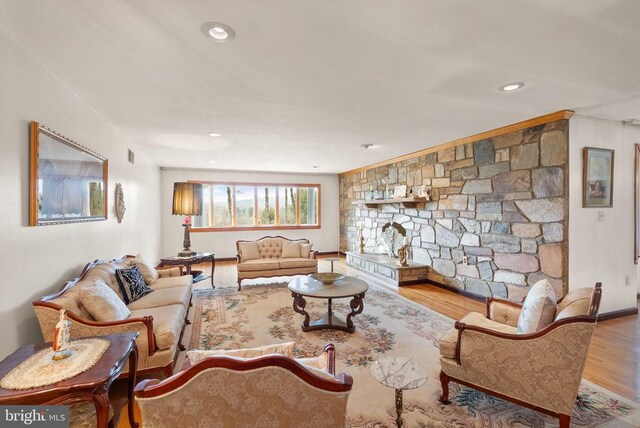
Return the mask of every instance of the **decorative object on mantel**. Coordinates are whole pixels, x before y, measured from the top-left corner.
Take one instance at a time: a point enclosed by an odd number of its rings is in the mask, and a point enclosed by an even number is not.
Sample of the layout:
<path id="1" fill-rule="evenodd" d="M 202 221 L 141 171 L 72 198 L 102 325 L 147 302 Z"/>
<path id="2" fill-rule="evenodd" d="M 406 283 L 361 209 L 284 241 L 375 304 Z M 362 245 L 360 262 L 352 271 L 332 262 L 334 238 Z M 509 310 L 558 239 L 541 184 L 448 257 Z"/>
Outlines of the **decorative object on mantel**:
<path id="1" fill-rule="evenodd" d="M 431 199 L 429 192 L 428 186 L 424 184 L 423 184 L 418 191 L 418 197 L 423 198 L 427 201 L 430 201 Z"/>
<path id="2" fill-rule="evenodd" d="M 380 236 L 379 242 L 389 257 L 390 258 L 398 258 L 398 251 L 404 244 L 404 238 L 406 235 L 406 231 L 404 227 L 395 222 L 389 222 L 382 227 L 382 232 Z"/>
<path id="3" fill-rule="evenodd" d="M 126 210 L 122 185 L 121 183 L 116 183 L 115 196 L 115 209 L 116 217 L 119 223 L 121 223 Z"/>
<path id="4" fill-rule="evenodd" d="M 36 226 L 78 222 L 107 220 L 107 200 L 108 160 L 90 149 L 33 120 L 30 124 L 30 167 L 29 202 L 29 226 Z"/>
<path id="5" fill-rule="evenodd" d="M 359 251 L 361 254 L 364 253 L 364 246 L 365 248 L 364 241 L 363 230 L 363 226 L 364 225 L 360 224 L 358 230 L 358 235 L 359 243 L 358 241 Z"/>
<path id="6" fill-rule="evenodd" d="M 583 207 L 613 207 L 613 202 L 614 159 L 614 150 L 586 147 L 584 148 L 583 179 Z"/>
<path id="7" fill-rule="evenodd" d="M 201 215 L 202 205 L 202 184 L 198 183 L 184 182 L 176 182 L 174 185 L 172 215 L 185 215 L 183 226 L 185 228 L 184 233 L 183 250 L 177 254 L 181 257 L 191 257 L 196 255 L 196 252 L 190 249 L 190 234 L 191 220 L 190 216 L 195 215 Z"/>
<path id="8" fill-rule="evenodd" d="M 55 328 L 53 343 L 53 349 L 54 353 L 52 359 L 55 361 L 63 360 L 71 356 L 71 353 L 68 349 L 68 345 L 70 337 L 70 321 L 66 317 L 66 309 L 61 309 L 59 313 L 59 320 Z"/>
<path id="9" fill-rule="evenodd" d="M 402 247 L 399 248 L 398 251 L 399 264 L 404 267 L 408 266 L 409 264 L 407 260 L 408 256 L 409 240 L 408 236 L 405 236 L 404 238 Z"/>
<path id="10" fill-rule="evenodd" d="M 399 185 L 394 188 L 393 200 L 394 199 L 403 199 L 407 197 L 407 185 Z"/>
<path id="11" fill-rule="evenodd" d="M 71 354 L 69 358 L 57 361 L 53 360 L 54 351 L 51 347 L 41 350 L 24 361 L 7 373 L 0 382 L 0 388 L 12 390 L 20 390 L 39 387 L 54 384 L 73 377 L 86 371 L 97 363 L 109 346 L 109 341 L 101 338 L 88 338 L 68 342 L 68 348 Z"/>

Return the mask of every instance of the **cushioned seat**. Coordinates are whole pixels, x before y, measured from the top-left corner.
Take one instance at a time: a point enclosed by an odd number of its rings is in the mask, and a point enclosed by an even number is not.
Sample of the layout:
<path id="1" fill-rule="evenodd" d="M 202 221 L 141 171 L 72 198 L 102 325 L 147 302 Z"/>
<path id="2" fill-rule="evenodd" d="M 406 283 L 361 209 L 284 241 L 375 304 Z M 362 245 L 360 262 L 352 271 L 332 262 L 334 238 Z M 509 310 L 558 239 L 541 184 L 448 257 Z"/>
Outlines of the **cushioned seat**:
<path id="1" fill-rule="evenodd" d="M 150 285 L 153 290 L 157 289 L 173 287 L 191 286 L 193 283 L 193 277 L 190 275 L 185 275 L 181 276 L 162 277 L 158 278 L 156 282 Z"/>
<path id="2" fill-rule="evenodd" d="M 499 332 L 511 334 L 517 334 L 517 328 L 488 319 L 482 314 L 475 312 L 470 312 L 461 319 L 460 322 L 469 325 L 477 326 Z M 440 339 L 439 346 L 441 356 L 449 358 L 455 358 L 455 353 L 458 337 L 458 329 L 452 328 Z"/>
<path id="3" fill-rule="evenodd" d="M 162 307 L 131 310 L 131 317 L 136 317 L 153 316 L 153 326 L 156 345 L 158 349 L 168 349 L 178 343 L 186 314 L 186 308 L 177 304 Z"/>
<path id="4" fill-rule="evenodd" d="M 129 304 L 128 307 L 131 311 L 141 309 L 152 308 L 177 304 L 185 306 L 188 306 L 191 298 L 191 287 L 188 286 L 174 287 L 157 289 L 150 293 Z"/>
<path id="5" fill-rule="evenodd" d="M 300 268 L 309 267 L 313 267 L 317 266 L 317 259 L 299 258 L 280 258 L 279 261 L 279 265 L 281 269 Z"/>
<path id="6" fill-rule="evenodd" d="M 279 260 L 275 259 L 258 259 L 254 260 L 249 260 L 242 263 L 238 264 L 237 268 L 239 272 L 248 272 L 270 270 L 276 270 L 280 268 Z"/>

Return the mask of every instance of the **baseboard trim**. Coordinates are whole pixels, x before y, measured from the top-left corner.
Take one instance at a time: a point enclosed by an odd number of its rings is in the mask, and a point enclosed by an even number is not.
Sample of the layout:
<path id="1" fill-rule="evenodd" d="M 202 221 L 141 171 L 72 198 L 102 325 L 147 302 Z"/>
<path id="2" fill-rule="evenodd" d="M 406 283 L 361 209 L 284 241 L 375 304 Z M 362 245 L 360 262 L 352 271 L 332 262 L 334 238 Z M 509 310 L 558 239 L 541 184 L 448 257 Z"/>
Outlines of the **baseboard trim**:
<path id="1" fill-rule="evenodd" d="M 227 257 L 225 258 L 216 258 L 216 262 L 222 262 L 233 261 L 237 261 L 237 257 Z"/>
<path id="2" fill-rule="evenodd" d="M 316 254 L 319 256 L 339 256 L 341 255 L 340 251 L 329 251 L 327 252 L 317 252 Z"/>
<path id="3" fill-rule="evenodd" d="M 597 318 L 599 322 L 633 315 L 637 315 L 639 312 L 637 307 L 633 307 L 635 308 L 631 308 L 620 310 L 599 314 Z"/>
<path id="4" fill-rule="evenodd" d="M 478 295 L 462 290 L 457 289 L 451 286 L 432 280 L 428 279 L 422 282 L 422 284 L 426 283 L 444 289 L 453 293 L 461 295 L 480 302 L 485 302 L 487 297 L 482 296 Z"/>

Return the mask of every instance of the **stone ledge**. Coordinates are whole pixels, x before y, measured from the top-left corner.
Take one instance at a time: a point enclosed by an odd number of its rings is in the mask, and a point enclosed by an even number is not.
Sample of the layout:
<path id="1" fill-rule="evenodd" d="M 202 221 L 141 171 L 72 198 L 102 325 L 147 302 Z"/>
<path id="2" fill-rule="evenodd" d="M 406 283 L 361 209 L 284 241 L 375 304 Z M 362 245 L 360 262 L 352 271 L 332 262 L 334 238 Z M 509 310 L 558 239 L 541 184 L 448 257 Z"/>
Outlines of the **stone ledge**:
<path id="1" fill-rule="evenodd" d="M 395 287 L 409 285 L 413 285 L 426 282 L 428 274 L 428 266 L 410 261 L 408 266 L 400 266 L 397 260 L 392 260 L 388 256 L 380 254 L 362 253 L 351 252 L 349 250 L 346 254 L 346 264 L 351 267 L 368 274 L 386 283 Z"/>

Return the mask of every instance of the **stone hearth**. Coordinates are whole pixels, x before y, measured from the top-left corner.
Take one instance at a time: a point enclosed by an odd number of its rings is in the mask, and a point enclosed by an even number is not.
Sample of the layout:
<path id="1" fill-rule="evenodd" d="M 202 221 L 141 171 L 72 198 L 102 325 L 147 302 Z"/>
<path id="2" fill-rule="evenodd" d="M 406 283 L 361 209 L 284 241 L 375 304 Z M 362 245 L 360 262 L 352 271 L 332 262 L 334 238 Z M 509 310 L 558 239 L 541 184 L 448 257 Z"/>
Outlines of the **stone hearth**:
<path id="1" fill-rule="evenodd" d="M 427 279 L 428 267 L 429 266 L 410 261 L 408 267 L 401 266 L 396 259 L 390 259 L 387 255 L 367 253 L 346 252 L 346 264 L 351 267 L 370 275 L 394 287 L 424 283 Z"/>

